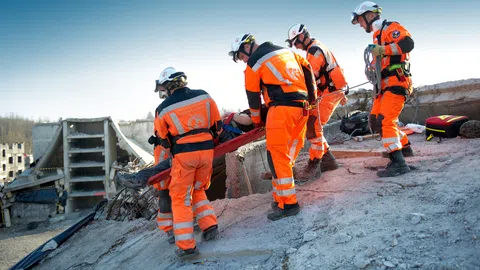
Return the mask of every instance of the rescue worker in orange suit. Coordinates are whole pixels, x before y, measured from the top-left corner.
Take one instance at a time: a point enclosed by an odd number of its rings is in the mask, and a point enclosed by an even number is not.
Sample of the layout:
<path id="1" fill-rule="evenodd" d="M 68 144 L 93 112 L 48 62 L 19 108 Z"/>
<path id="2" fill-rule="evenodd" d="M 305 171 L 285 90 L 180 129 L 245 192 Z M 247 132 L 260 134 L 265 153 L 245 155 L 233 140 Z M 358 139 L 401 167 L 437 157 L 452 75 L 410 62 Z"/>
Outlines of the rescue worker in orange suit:
<path id="1" fill-rule="evenodd" d="M 157 216 L 157 224 L 158 228 L 166 233 L 168 238 L 168 242 L 171 244 L 175 243 L 175 240 L 173 230 L 173 217 L 171 205 L 171 198 L 169 194 L 169 186 L 171 178 L 169 178 L 163 181 L 154 184 L 153 187 L 158 190 L 159 209 Z M 156 165 L 163 161 L 167 160 L 170 156 L 168 151 L 160 144 L 159 135 L 160 129 L 158 125 L 159 123 L 158 121 L 154 121 L 154 135 L 149 138 L 149 143 L 154 145 L 154 161 Z M 160 91 L 156 86 L 154 92 L 158 92 L 160 99 L 164 100 L 167 96 L 165 91 Z"/>
<path id="2" fill-rule="evenodd" d="M 339 90 L 347 85 L 344 75 L 333 54 L 328 48 L 319 41 L 311 37 L 304 24 L 295 24 L 289 28 L 288 33 L 287 45 L 307 52 L 306 56 L 315 76 L 317 87 L 317 95 L 319 98 L 318 106 L 310 111 L 310 115 L 307 122 L 307 129 L 306 136 L 310 143 L 309 154 L 310 158 L 306 167 L 299 176 L 306 180 L 321 176 L 321 172 L 337 169 L 339 167 L 333 155 L 329 150 L 329 146 L 323 134 L 323 127 L 329 120 L 339 103 L 346 104 L 346 99 L 345 94 Z"/>
<path id="3" fill-rule="evenodd" d="M 404 106 L 406 98 L 411 94 L 412 89 L 412 83 L 408 60 L 409 54 L 414 47 L 414 42 L 409 32 L 401 25 L 397 22 L 391 22 L 380 18 L 382 8 L 373 2 L 365 1 L 360 4 L 352 14 L 352 24 L 359 24 L 368 33 L 374 32 L 373 39 L 374 44 L 370 45 L 372 55 L 381 57 L 381 88 L 373 103 L 369 120 L 370 127 L 381 134 L 383 145 L 388 153 L 389 157 L 391 161 L 384 170 L 379 170 L 376 174 L 380 177 L 391 177 L 409 172 L 410 170 L 405 161 L 404 156 L 413 156 L 413 151 L 410 146 L 410 143 L 406 135 L 397 126 L 399 116 Z"/>
<path id="4" fill-rule="evenodd" d="M 172 156 L 171 181 L 169 187 L 169 193 L 172 201 L 173 219 L 173 229 L 175 237 L 175 242 L 178 248 L 175 252 L 177 257 L 185 258 L 198 253 L 194 236 L 193 216 L 195 215 L 199 226 L 202 231 L 202 240 L 207 241 L 215 237 L 218 233 L 217 219 L 213 209 L 205 193 L 210 184 L 214 151 L 214 139 L 222 124 L 219 111 L 215 102 L 204 90 L 192 90 L 187 87 L 187 76 L 182 72 L 175 71 L 171 66 L 162 71 L 159 78 L 156 82 L 159 91 L 165 91 L 168 96 L 159 106 L 156 110 L 155 126 L 159 129 L 157 133 L 164 148 L 169 149 Z"/>
<path id="5" fill-rule="evenodd" d="M 299 153 L 304 144 L 304 141 L 308 116 L 308 102 L 314 102 L 316 89 L 312 70 L 307 61 L 299 55 L 288 49 L 266 42 L 259 45 L 251 34 L 237 36 L 232 43 L 229 55 L 236 63 L 239 59 L 247 64 L 245 72 L 245 87 L 253 123 L 261 126 L 261 93 L 265 104 L 269 107 L 266 122 L 266 136 L 267 158 L 272 175 L 273 196 L 274 200 L 272 204 L 273 212 L 267 215 L 268 220 L 277 220 L 287 216 L 295 215 L 301 210 L 297 201 L 292 168 Z"/>

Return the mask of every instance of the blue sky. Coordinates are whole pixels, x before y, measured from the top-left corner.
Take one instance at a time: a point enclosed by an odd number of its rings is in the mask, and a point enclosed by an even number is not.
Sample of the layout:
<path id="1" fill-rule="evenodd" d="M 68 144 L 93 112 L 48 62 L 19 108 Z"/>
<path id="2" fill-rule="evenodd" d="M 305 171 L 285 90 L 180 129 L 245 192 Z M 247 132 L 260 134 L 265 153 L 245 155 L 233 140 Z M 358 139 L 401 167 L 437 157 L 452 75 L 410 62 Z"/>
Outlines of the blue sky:
<path id="1" fill-rule="evenodd" d="M 27 117 L 57 119 L 61 117 L 90 117 L 111 116 L 115 119 L 131 120 L 143 118 L 161 102 L 153 92 L 154 83 L 163 67 L 172 66 L 187 73 L 190 87 L 205 89 L 217 102 L 219 107 L 234 109 L 248 107 L 244 90 L 243 75 L 245 64 L 235 64 L 227 55 L 232 40 L 239 34 L 251 32 L 259 42 L 269 41 L 284 46 L 288 28 L 294 23 L 304 23 L 312 35 L 330 48 L 343 68 L 350 86 L 366 81 L 363 71 L 363 50 L 372 40 L 371 34 L 350 23 L 350 12 L 362 1 L 249 1 L 105 1 L 1 1 L 0 6 L 0 115 L 11 113 Z M 416 86 L 460 79 L 480 77 L 477 66 L 480 61 L 480 42 L 478 13 L 480 9 L 480 1 L 417 1 L 405 0 L 377 2 L 383 9 L 383 18 L 400 22 L 410 31 L 415 42 L 415 48 L 411 55 L 413 79 Z"/>

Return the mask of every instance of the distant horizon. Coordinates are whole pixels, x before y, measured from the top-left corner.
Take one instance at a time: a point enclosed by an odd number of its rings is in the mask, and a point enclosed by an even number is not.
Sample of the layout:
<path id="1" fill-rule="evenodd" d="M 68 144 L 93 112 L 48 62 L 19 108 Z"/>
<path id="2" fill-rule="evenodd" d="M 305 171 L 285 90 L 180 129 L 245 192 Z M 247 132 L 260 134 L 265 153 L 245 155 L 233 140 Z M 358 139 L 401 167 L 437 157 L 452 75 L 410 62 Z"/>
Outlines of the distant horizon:
<path id="1" fill-rule="evenodd" d="M 65 119 L 72 118 L 79 118 L 77 117 L 63 117 L 59 116 L 56 120 L 45 117 L 37 117 L 35 120 L 35 117 L 27 117 L 17 113 L 13 112 L 5 112 L 4 115 L 0 115 L 0 117 L 7 118 L 12 116 L 16 117 L 20 117 L 29 120 L 33 121 L 37 124 L 44 124 L 55 123 Z M 109 117 L 113 120 L 119 123 L 124 122 L 131 122 L 147 120 L 154 120 L 148 118 L 150 113 L 154 114 L 154 110 L 145 113 L 148 114 L 144 118 L 128 119 L 116 119 L 111 116 L 105 116 L 83 117 L 80 118 L 100 118 Z M 433 84 L 419 85 L 415 86 L 415 88 L 441 84 L 446 83 L 462 81 L 473 80 L 480 80 L 480 77 L 476 78 L 471 78 L 461 79 L 450 81 L 441 82 Z M 225 111 L 231 111 L 231 112 L 244 110 L 249 108 L 226 108 L 219 106 L 220 112 Z M 365 90 L 370 91 L 373 89 L 362 86 L 354 89 L 350 90 L 350 93 L 354 92 L 358 90 Z"/>
<path id="2" fill-rule="evenodd" d="M 312 36 L 322 42 L 332 51 L 343 70 L 350 86 L 365 82 L 363 49 L 372 42 L 372 35 L 350 22 L 350 14 L 361 1 L 324 2 L 308 0 L 293 3 L 289 1 L 259 1 L 245 0 L 241 6 L 228 2 L 186 0 L 178 3 L 159 1 L 134 2 L 106 0 L 65 1 L 53 0 L 40 1 L 0 2 L 0 33 L 2 37 L 0 61 L 0 116 L 12 113 L 28 118 L 39 119 L 91 118 L 109 116 L 116 120 L 132 121 L 144 118 L 162 102 L 153 91 L 154 82 L 165 67 L 172 66 L 187 73 L 190 89 L 205 89 L 221 108 L 229 110 L 248 109 L 244 85 L 244 63 L 234 63 L 227 54 L 235 36 L 248 32 L 252 33 L 259 43 L 269 41 L 284 47 L 288 28 L 295 23 L 304 23 Z M 478 77 L 477 65 L 480 61 L 480 36 L 472 35 L 480 26 L 480 22 L 477 18 L 480 1 L 456 1 L 454 6 L 450 2 L 429 0 L 419 1 L 407 0 L 402 2 L 386 1 L 377 2 L 383 9 L 382 18 L 400 22 L 411 34 L 416 46 L 410 56 L 414 87 Z M 294 51 L 305 57 L 305 51 Z"/>

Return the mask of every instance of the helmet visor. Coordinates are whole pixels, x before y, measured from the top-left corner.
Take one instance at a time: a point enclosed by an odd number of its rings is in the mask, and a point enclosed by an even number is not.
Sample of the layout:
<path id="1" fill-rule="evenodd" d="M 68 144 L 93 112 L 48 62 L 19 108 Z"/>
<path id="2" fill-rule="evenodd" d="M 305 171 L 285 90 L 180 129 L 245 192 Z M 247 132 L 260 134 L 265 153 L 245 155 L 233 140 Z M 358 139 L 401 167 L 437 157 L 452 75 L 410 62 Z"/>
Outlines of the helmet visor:
<path id="1" fill-rule="evenodd" d="M 287 39 L 284 41 L 286 42 L 288 47 L 291 48 L 295 45 L 293 44 L 296 44 L 298 40 L 298 36 L 292 39 L 291 40 Z"/>
<path id="2" fill-rule="evenodd" d="M 357 19 L 359 15 L 357 13 L 353 12 L 351 14 L 351 22 L 352 24 L 356 24 L 358 23 Z"/>
<path id="3" fill-rule="evenodd" d="M 232 59 L 236 64 L 239 59 L 239 51 L 230 51 L 228 54 Z"/>
<path id="4" fill-rule="evenodd" d="M 156 80 L 155 83 L 155 87 L 154 91 L 155 93 L 163 91 L 165 91 L 165 88 L 161 85 L 159 80 Z"/>

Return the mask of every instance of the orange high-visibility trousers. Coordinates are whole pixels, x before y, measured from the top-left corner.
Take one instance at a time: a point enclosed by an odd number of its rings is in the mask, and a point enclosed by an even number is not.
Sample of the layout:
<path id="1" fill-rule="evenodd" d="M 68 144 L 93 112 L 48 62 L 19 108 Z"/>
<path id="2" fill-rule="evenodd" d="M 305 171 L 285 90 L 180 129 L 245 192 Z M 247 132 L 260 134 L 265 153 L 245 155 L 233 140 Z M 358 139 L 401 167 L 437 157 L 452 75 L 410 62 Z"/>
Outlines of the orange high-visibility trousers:
<path id="1" fill-rule="evenodd" d="M 168 190 L 171 178 L 167 178 L 169 179 L 154 184 L 153 187 L 160 191 L 159 202 L 159 208 L 157 216 L 157 225 L 159 229 L 165 232 L 171 231 L 173 228 L 173 215 L 171 209 L 171 201 L 168 206 L 168 201 L 170 201 Z"/>
<path id="2" fill-rule="evenodd" d="M 274 201 L 278 202 L 278 207 L 284 209 L 284 204 L 297 204 L 296 194 L 292 170 L 296 159 L 301 149 L 303 148 L 306 129 L 306 124 L 308 117 L 303 115 L 303 108 L 284 106 L 275 106 L 269 108 L 266 124 L 266 138 L 267 158 L 273 176 L 272 183 L 273 190 L 272 192 Z"/>
<path id="3" fill-rule="evenodd" d="M 196 245 L 194 237 L 194 233 L 193 218 L 195 214 L 199 227 L 204 231 L 212 226 L 217 225 L 217 221 L 215 213 L 206 196 L 205 191 L 209 187 L 212 168 L 214 149 L 179 153 L 175 155 L 172 161 L 171 178 L 172 179 L 169 187 L 172 200 L 173 220 L 173 226 L 176 245 L 183 250 L 194 248 Z"/>
<path id="4" fill-rule="evenodd" d="M 340 102 L 345 96 L 342 91 L 335 91 L 330 93 L 329 90 L 325 90 L 321 96 L 321 98 L 318 102 L 317 107 L 312 110 L 308 119 L 307 126 L 306 137 L 310 143 L 309 154 L 311 160 L 315 159 L 313 158 L 321 159 L 326 152 L 329 148 L 328 143 L 324 136 L 323 130 L 323 126 L 328 122 L 332 115 L 334 111 Z"/>
<path id="5" fill-rule="evenodd" d="M 378 95 L 376 99 L 374 100 L 369 119 L 370 124 L 374 130 L 381 134 L 383 145 L 388 153 L 398 150 L 400 150 L 404 147 L 409 145 L 409 141 L 407 135 L 398 128 L 398 118 L 404 106 L 406 99 L 405 95 L 395 94 L 390 91 L 386 91 L 382 94 Z"/>

